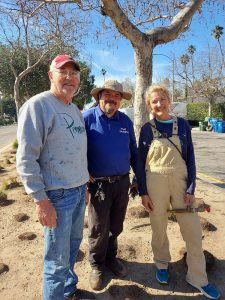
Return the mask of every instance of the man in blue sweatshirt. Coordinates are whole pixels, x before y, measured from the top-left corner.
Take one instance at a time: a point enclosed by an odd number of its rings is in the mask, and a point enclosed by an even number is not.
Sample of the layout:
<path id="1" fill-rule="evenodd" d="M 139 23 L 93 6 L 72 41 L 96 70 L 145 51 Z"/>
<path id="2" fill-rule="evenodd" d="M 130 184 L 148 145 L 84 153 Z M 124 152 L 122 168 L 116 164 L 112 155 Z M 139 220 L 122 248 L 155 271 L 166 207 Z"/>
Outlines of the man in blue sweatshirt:
<path id="1" fill-rule="evenodd" d="M 44 255 L 44 271 L 43 300 L 55 300 L 70 299 L 74 300 L 89 299 L 95 299 L 91 294 L 77 289 L 78 278 L 74 271 L 74 266 L 83 234 L 83 224 L 85 208 L 85 197 L 86 183 L 89 178 L 87 167 L 87 140 L 83 118 L 78 108 L 72 102 L 72 98 L 79 88 L 80 80 L 80 65 L 70 56 L 64 54 L 58 56 L 52 61 L 48 75 L 51 83 L 50 90 L 34 96 L 24 104 L 20 110 L 18 125 L 18 134 L 17 169 L 22 179 L 26 191 L 34 200 L 39 221 L 44 227 L 45 250 Z"/>
<path id="2" fill-rule="evenodd" d="M 107 80 L 102 87 L 93 89 L 91 93 L 99 105 L 84 112 L 84 117 L 88 141 L 88 168 L 90 176 L 89 190 L 90 194 L 90 200 L 88 208 L 89 248 L 89 258 L 92 270 L 89 279 L 90 285 L 94 290 L 98 290 L 102 288 L 103 275 L 105 266 L 111 270 L 117 277 L 124 277 L 127 273 L 126 267 L 120 260 L 116 258 L 117 252 L 117 238 L 123 229 L 123 223 L 128 202 L 128 192 L 130 184 L 129 177 L 130 164 L 134 172 L 136 171 L 137 155 L 137 148 L 132 121 L 123 113 L 118 111 L 122 99 L 131 100 L 131 94 L 123 91 L 122 85 L 115 80 Z"/>

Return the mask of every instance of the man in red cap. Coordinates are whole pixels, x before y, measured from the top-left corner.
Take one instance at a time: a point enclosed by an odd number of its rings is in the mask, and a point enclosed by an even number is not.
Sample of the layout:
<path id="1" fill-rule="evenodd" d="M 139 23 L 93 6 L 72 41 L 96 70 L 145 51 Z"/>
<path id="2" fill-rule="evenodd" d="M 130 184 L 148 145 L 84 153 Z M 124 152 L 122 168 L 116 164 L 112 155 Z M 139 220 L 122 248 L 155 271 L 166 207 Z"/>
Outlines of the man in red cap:
<path id="1" fill-rule="evenodd" d="M 87 140 L 83 118 L 77 106 L 71 102 L 79 87 L 80 81 L 80 66 L 71 56 L 63 54 L 58 56 L 52 61 L 48 75 L 51 83 L 50 89 L 31 98 L 21 107 L 18 124 L 18 135 L 17 168 L 27 192 L 34 200 L 39 221 L 44 227 L 45 250 L 44 255 L 44 275 L 43 300 L 68 300 L 95 299 L 92 294 L 77 289 L 78 278 L 74 271 L 74 266 L 82 238 L 85 207 L 85 197 L 86 183 L 89 178 L 87 167 Z"/>

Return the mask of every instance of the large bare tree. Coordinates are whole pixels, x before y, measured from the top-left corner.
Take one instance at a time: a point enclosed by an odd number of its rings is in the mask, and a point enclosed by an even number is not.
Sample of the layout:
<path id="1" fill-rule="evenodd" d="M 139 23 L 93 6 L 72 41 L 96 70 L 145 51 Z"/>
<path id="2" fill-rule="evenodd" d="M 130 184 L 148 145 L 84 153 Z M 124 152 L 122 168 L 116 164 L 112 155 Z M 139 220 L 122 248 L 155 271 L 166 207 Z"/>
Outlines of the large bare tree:
<path id="1" fill-rule="evenodd" d="M 135 132 L 138 137 L 141 126 L 148 120 L 148 113 L 144 101 L 144 93 L 146 89 L 152 82 L 152 57 L 154 48 L 158 45 L 165 44 L 177 38 L 189 28 L 192 18 L 197 11 L 201 11 L 201 7 L 203 3 L 212 3 L 216 1 L 210 1 L 204 0 L 187 0 L 183 1 L 171 0 L 150 0 L 152 1 L 142 0 L 137 1 L 133 0 L 104 0 L 100 1 L 96 0 L 82 0 L 78 1 L 74 0 L 41 0 L 38 2 L 60 3 L 79 3 L 80 8 L 86 11 L 90 9 L 100 11 L 106 20 L 108 16 L 115 26 L 120 34 L 124 36 L 131 44 L 134 50 L 136 73 L 136 82 L 134 108 L 135 112 Z M 99 30 L 96 35 L 98 37 Z M 222 0 L 217 0 L 218 3 Z"/>
<path id="2" fill-rule="evenodd" d="M 177 1 L 147 1 L 140 1 L 139 5 L 136 9 L 142 11 L 147 9 L 149 16 L 143 21 L 138 21 L 136 24 L 129 19 L 127 15 L 116 0 L 102 0 L 103 10 L 111 19 L 121 34 L 125 36 L 131 43 L 134 49 L 135 56 L 136 76 L 135 101 L 134 104 L 135 116 L 134 120 L 135 126 L 135 130 L 137 137 L 139 134 L 140 128 L 148 119 L 148 114 L 143 100 L 145 90 L 152 82 L 152 57 L 154 48 L 158 45 L 167 43 L 177 38 L 182 32 L 186 31 L 195 12 L 199 10 L 204 0 L 196 0 L 186 1 L 179 4 Z M 144 32 L 140 31 L 138 25 L 144 24 L 155 24 L 160 21 L 164 21 L 165 25 L 156 26 Z M 127 1 L 131 3 L 135 1 Z"/>
<path id="3" fill-rule="evenodd" d="M 208 116 L 211 117 L 212 105 L 220 101 L 220 102 L 225 100 L 225 89 L 224 91 L 225 81 L 224 71 L 221 67 L 221 59 L 218 55 L 217 49 L 210 45 L 207 46 L 209 47 L 205 47 L 205 51 L 199 54 L 198 58 L 198 62 L 196 65 L 197 79 L 192 87 L 192 92 L 195 98 L 199 99 L 204 99 L 204 102 L 208 102 Z"/>
<path id="4" fill-rule="evenodd" d="M 20 84 L 27 74 L 31 72 L 49 53 L 57 53 L 68 48 L 71 50 L 71 46 L 75 47 L 77 42 L 80 45 L 81 38 L 86 34 L 84 24 L 88 23 L 78 16 L 79 11 L 73 12 L 70 15 L 69 8 L 66 12 L 65 8 L 55 4 L 50 7 L 42 3 L 37 3 L 36 1 L 18 0 L 12 2 L 8 2 L 4 5 L 0 5 L 0 35 L 2 44 L 6 46 L 9 51 L 6 52 L 4 58 L 10 66 L 15 79 L 14 84 L 14 94 L 13 96 L 16 104 L 17 114 L 24 100 L 20 96 Z M 21 49 L 25 49 L 26 53 L 26 68 L 21 71 L 21 68 L 14 62 L 21 51 Z"/>

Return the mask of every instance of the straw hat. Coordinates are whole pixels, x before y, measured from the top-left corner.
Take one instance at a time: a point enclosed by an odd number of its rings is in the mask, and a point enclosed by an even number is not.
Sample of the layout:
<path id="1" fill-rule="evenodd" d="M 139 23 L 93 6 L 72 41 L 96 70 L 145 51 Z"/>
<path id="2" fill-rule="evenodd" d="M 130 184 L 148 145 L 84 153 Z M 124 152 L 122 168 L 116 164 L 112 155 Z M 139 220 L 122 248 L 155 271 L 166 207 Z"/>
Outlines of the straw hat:
<path id="1" fill-rule="evenodd" d="M 106 81 L 105 81 L 102 87 L 92 89 L 91 94 L 97 101 L 99 100 L 98 97 L 99 92 L 103 91 L 103 90 L 107 89 L 118 92 L 120 93 L 123 99 L 130 100 L 132 96 L 132 94 L 128 92 L 123 91 L 123 87 L 122 84 L 115 80 L 108 80 Z"/>

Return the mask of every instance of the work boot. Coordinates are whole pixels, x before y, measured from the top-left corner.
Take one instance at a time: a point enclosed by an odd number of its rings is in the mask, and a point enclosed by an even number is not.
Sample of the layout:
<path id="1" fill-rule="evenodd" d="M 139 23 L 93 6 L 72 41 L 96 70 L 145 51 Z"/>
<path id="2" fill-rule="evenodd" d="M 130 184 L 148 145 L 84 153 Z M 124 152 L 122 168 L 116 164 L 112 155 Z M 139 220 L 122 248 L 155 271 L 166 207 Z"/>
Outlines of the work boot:
<path id="1" fill-rule="evenodd" d="M 125 265 L 122 261 L 116 258 L 114 258 L 114 259 L 106 261 L 106 267 L 110 269 L 117 277 L 121 277 L 121 278 L 126 276 L 128 273 L 127 267 Z"/>
<path id="2" fill-rule="evenodd" d="M 89 277 L 89 281 L 90 285 L 93 290 L 100 290 L 102 286 L 103 278 L 103 272 L 100 270 L 96 269 L 92 269 Z"/>

